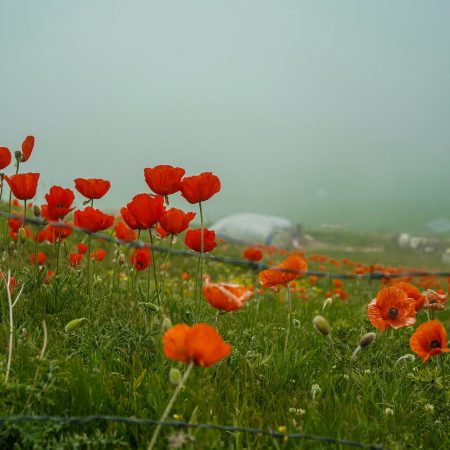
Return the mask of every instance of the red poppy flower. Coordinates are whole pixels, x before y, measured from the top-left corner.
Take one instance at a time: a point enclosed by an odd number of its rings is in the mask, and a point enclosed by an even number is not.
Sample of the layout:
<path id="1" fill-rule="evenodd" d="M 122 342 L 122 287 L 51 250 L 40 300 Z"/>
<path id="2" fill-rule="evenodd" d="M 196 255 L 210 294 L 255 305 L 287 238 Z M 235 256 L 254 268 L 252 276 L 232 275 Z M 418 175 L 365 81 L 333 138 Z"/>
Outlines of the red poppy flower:
<path id="1" fill-rule="evenodd" d="M 193 220 L 196 214 L 192 212 L 186 213 L 179 209 L 175 208 L 171 208 L 162 216 L 159 222 L 162 228 L 168 233 L 175 235 L 183 232 L 189 227 L 189 223 Z"/>
<path id="2" fill-rule="evenodd" d="M 44 264 L 47 260 L 47 255 L 43 252 L 39 251 L 38 254 L 38 259 L 37 257 L 38 265 L 40 266 Z M 35 262 L 35 254 L 33 254 L 30 256 L 30 260 L 31 264 L 34 264 Z"/>
<path id="3" fill-rule="evenodd" d="M 14 196 L 18 199 L 23 200 L 30 200 L 35 196 L 40 175 L 39 173 L 25 173 L 23 174 L 17 174 L 10 177 L 6 176 L 5 175 L 5 179 L 9 185 L 12 191 Z"/>
<path id="4" fill-rule="evenodd" d="M 263 258 L 263 254 L 261 250 L 255 247 L 249 247 L 244 251 L 243 256 L 244 258 L 250 261 L 259 261 Z"/>
<path id="5" fill-rule="evenodd" d="M 23 142 L 22 145 L 22 162 L 26 162 L 29 158 L 30 157 L 34 147 L 35 139 L 33 136 L 27 136 Z"/>
<path id="6" fill-rule="evenodd" d="M 187 201 L 194 204 L 205 201 L 212 197 L 215 194 L 221 190 L 221 184 L 219 178 L 211 172 L 206 172 L 196 176 L 185 177 L 181 183 L 181 194 Z"/>
<path id="7" fill-rule="evenodd" d="M 55 274 L 55 272 L 51 270 L 50 269 L 47 273 L 46 277 L 44 278 L 44 282 L 45 284 L 49 284 L 51 280 Z"/>
<path id="8" fill-rule="evenodd" d="M 86 244 L 82 243 L 79 243 L 78 242 L 77 247 L 79 253 L 84 255 L 87 251 L 88 250 L 88 246 Z"/>
<path id="9" fill-rule="evenodd" d="M 136 221 L 140 229 L 148 229 L 158 222 L 165 212 L 164 199 L 162 196 L 153 196 L 143 193 L 134 196 L 131 202 L 127 204 L 127 208 Z"/>
<path id="10" fill-rule="evenodd" d="M 23 220 L 11 218 L 8 221 L 8 223 L 9 227 L 12 232 L 17 233 L 22 226 L 23 222 Z M 13 214 L 16 214 L 15 210 L 14 212 L 13 210 Z"/>
<path id="11" fill-rule="evenodd" d="M 44 242 L 47 238 L 47 229 L 42 229 L 44 230 L 39 230 L 37 234 L 33 235 L 32 239 L 34 240 L 32 241 L 36 241 L 36 239 L 38 239 L 38 243 L 40 243 Z"/>
<path id="12" fill-rule="evenodd" d="M 69 258 L 70 265 L 73 267 L 76 267 L 80 265 L 83 257 L 84 255 L 80 253 L 70 253 Z"/>
<path id="13" fill-rule="evenodd" d="M 91 259 L 95 259 L 97 261 L 103 261 L 105 258 L 107 254 L 105 250 L 101 248 L 100 248 L 95 251 L 95 252 L 90 254 Z"/>
<path id="14" fill-rule="evenodd" d="M 203 294 L 210 305 L 216 308 L 226 311 L 233 311 L 241 309 L 246 301 L 252 297 L 253 292 L 245 287 L 240 285 L 229 283 L 211 283 L 207 279 L 203 287 Z"/>
<path id="15" fill-rule="evenodd" d="M 175 193 L 180 190 L 181 184 L 181 180 L 185 173 L 184 169 L 178 167 L 174 167 L 170 165 L 159 165 L 152 168 L 145 168 L 144 171 L 145 180 L 150 189 L 158 195 L 165 196 Z"/>
<path id="16" fill-rule="evenodd" d="M 305 259 L 297 255 L 291 255 L 280 264 L 274 266 L 259 273 L 259 278 L 260 282 L 263 287 L 271 287 L 279 285 L 285 285 L 302 274 L 297 272 L 304 272 L 308 271 Z"/>
<path id="17" fill-rule="evenodd" d="M 115 232 L 116 238 L 122 241 L 129 242 L 136 240 L 136 233 L 128 226 L 123 222 L 118 222 L 115 226 L 114 231 L 115 229 Z"/>
<path id="18" fill-rule="evenodd" d="M 74 222 L 76 226 L 84 229 L 90 232 L 94 233 L 100 231 L 105 230 L 109 228 L 113 225 L 114 221 L 114 216 L 108 215 L 97 209 L 90 207 L 88 207 L 83 210 L 79 210 L 75 211 L 74 216 Z"/>
<path id="19" fill-rule="evenodd" d="M 425 299 L 424 297 L 415 286 L 407 282 L 400 281 L 402 282 L 397 282 L 393 284 L 393 286 L 404 291 L 408 298 L 414 302 L 416 311 L 420 310 L 423 307 Z"/>
<path id="20" fill-rule="evenodd" d="M 125 222 L 131 229 L 135 230 L 140 228 L 139 224 L 138 223 L 134 217 L 126 207 L 122 207 L 120 211 L 122 217 Z"/>
<path id="21" fill-rule="evenodd" d="M 7 167 L 11 162 L 12 157 L 9 149 L 5 147 L 0 147 L 0 170 L 1 170 Z"/>
<path id="22" fill-rule="evenodd" d="M 156 229 L 157 233 L 161 239 L 165 239 L 168 235 L 169 233 L 164 230 L 161 226 L 159 223 Z"/>
<path id="23" fill-rule="evenodd" d="M 76 178 L 74 181 L 76 190 L 82 195 L 90 200 L 95 199 L 100 199 L 109 191 L 110 187 L 110 181 L 102 179 L 92 179 Z"/>
<path id="24" fill-rule="evenodd" d="M 192 250 L 201 253 L 201 229 L 191 229 L 186 232 L 185 239 L 185 245 Z M 204 228 L 203 231 L 203 251 L 206 253 L 211 251 L 218 245 L 215 241 L 215 231 Z"/>
<path id="25" fill-rule="evenodd" d="M 47 202 L 47 215 L 56 219 L 60 219 L 64 218 L 64 217 L 75 208 L 71 208 L 73 202 L 75 198 L 74 194 L 71 189 L 65 189 L 59 186 L 51 186 L 49 193 L 44 196 Z"/>
<path id="26" fill-rule="evenodd" d="M 447 346 L 447 334 L 441 322 L 437 320 L 431 320 L 420 325 L 415 331 L 411 337 L 409 342 L 412 351 L 418 355 L 422 359 L 424 364 L 428 361 L 430 357 L 445 352 L 450 352 L 450 350 Z"/>
<path id="27" fill-rule="evenodd" d="M 369 320 L 373 326 L 381 331 L 385 331 L 390 326 L 396 329 L 406 326 L 413 326 L 416 321 L 416 312 L 414 302 L 409 301 L 406 293 L 402 290 L 395 287 L 387 287 L 378 292 L 376 298 L 371 301 L 368 306 L 368 316 Z"/>
<path id="28" fill-rule="evenodd" d="M 188 364 L 192 361 L 196 365 L 204 367 L 209 367 L 230 354 L 231 350 L 231 345 L 224 342 L 219 333 L 213 328 L 206 324 L 200 323 L 190 327 L 185 324 L 178 324 L 169 329 L 163 336 L 163 352 L 167 358 Z"/>
<path id="29" fill-rule="evenodd" d="M 137 271 L 141 271 L 146 269 L 152 262 L 151 256 L 149 248 L 145 247 L 146 248 L 141 248 L 132 253 L 131 257 L 130 255 L 130 260 L 131 264 L 133 264 Z"/>
<path id="30" fill-rule="evenodd" d="M 63 240 L 70 236 L 73 232 L 72 228 L 63 225 L 71 225 L 70 223 L 66 222 L 65 222 L 60 225 L 47 225 L 46 230 L 47 236 L 47 240 L 51 243 L 56 243 L 59 238 Z"/>

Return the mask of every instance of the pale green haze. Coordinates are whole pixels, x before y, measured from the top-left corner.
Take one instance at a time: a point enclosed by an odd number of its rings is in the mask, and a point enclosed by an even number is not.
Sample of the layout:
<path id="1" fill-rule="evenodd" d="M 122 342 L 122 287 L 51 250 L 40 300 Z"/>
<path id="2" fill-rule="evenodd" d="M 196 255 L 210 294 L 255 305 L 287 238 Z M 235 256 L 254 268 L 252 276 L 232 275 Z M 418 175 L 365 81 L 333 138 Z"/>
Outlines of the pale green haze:
<path id="1" fill-rule="evenodd" d="M 450 55 L 450 4 L 448 0 L 262 1 L 136 1 L 0 0 L 0 144 L 16 150 L 27 133 L 37 136 L 35 151 L 23 170 L 41 172 L 39 200 L 52 184 L 72 187 L 74 177 L 103 177 L 112 180 L 111 192 L 97 206 L 121 207 L 136 193 L 147 191 L 142 168 L 167 163 L 184 167 L 189 175 L 212 170 L 222 179 L 222 192 L 204 205 L 208 219 L 214 220 L 233 212 L 247 211 L 281 215 L 311 225 L 339 223 L 351 228 L 417 231 L 430 219 L 450 218 Z M 191 206 L 178 197 L 173 204 L 187 209 Z"/>

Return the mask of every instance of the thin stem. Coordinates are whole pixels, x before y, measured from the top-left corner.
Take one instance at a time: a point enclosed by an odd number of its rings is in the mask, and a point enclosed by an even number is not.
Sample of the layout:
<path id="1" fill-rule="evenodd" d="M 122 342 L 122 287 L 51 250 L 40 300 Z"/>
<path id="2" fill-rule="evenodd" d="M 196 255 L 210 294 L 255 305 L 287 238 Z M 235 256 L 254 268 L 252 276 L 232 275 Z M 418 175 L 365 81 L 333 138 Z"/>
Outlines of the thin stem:
<path id="1" fill-rule="evenodd" d="M 150 251 L 151 250 L 152 261 L 154 274 L 155 284 L 156 293 L 157 293 L 158 306 L 162 305 L 161 304 L 158 281 L 156 269 L 156 263 L 154 251 L 153 246 L 153 235 L 151 231 L 151 228 L 148 229 L 151 243 Z"/>
<path id="2" fill-rule="evenodd" d="M 166 271 L 169 259 L 170 253 L 171 248 L 172 248 L 174 236 L 175 235 L 171 234 L 169 245 L 169 250 L 166 254 L 163 271 L 162 283 L 161 291 L 162 301 L 164 304 L 165 291 L 165 287 Z"/>
<path id="3" fill-rule="evenodd" d="M 286 353 L 290 334 L 291 322 L 291 315 L 292 305 L 291 301 L 290 288 L 288 284 L 286 287 L 286 298 L 288 302 L 288 322 L 287 327 L 285 340 L 284 351 Z"/>
<path id="4" fill-rule="evenodd" d="M 162 422 L 166 421 L 167 418 L 179 394 L 187 380 L 192 370 L 194 363 L 190 362 L 180 382 L 177 386 L 159 421 Z M 150 442 L 146 450 L 151 450 L 153 449 L 162 426 L 158 424 L 155 429 Z"/>
<path id="5" fill-rule="evenodd" d="M 59 269 L 60 251 L 61 243 L 62 237 L 61 239 L 62 231 L 62 222 L 60 221 L 59 229 L 58 230 L 59 232 L 57 246 L 56 265 L 56 275 L 60 274 L 59 273 Z"/>
<path id="6" fill-rule="evenodd" d="M 88 237 L 88 250 L 87 254 L 88 258 L 87 263 L 87 287 L 88 301 L 90 305 L 91 294 L 90 281 L 90 275 L 91 255 L 91 234 L 89 234 Z"/>
<path id="7" fill-rule="evenodd" d="M 200 249 L 201 247 L 200 258 L 200 275 L 199 273 L 200 279 L 199 278 L 200 283 L 199 292 L 199 296 L 201 295 L 203 282 L 203 265 L 204 245 L 204 224 L 203 215 L 202 204 L 203 203 L 199 202 L 199 206 L 201 225 L 201 240 L 200 245 L 201 243 Z"/>
<path id="8" fill-rule="evenodd" d="M 439 356 L 441 366 L 441 370 L 443 383 L 443 388 L 445 392 L 446 389 L 446 375 L 445 370 L 444 355 L 441 353 Z"/>
<path id="9" fill-rule="evenodd" d="M 10 285 L 10 272 L 8 272 L 8 276 L 6 282 L 6 287 L 8 303 L 9 311 L 9 334 L 8 355 L 7 366 L 6 370 L 5 379 L 5 384 L 8 384 L 9 376 L 12 362 L 13 344 L 13 332 L 14 328 L 13 321 L 13 305 L 11 296 Z"/>

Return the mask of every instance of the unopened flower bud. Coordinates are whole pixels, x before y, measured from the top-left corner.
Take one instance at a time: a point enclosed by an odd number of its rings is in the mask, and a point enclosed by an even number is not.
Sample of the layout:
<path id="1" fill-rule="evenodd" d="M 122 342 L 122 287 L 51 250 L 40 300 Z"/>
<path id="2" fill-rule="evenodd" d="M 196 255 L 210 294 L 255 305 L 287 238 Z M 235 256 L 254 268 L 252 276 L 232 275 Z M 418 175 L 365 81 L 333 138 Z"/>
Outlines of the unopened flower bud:
<path id="1" fill-rule="evenodd" d="M 19 230 L 18 237 L 19 242 L 24 243 L 27 239 L 27 237 L 25 229 L 22 226 Z"/>
<path id="2" fill-rule="evenodd" d="M 120 254 L 119 254 L 118 258 L 118 262 L 121 266 L 125 264 L 126 260 L 126 258 L 124 254 L 122 253 Z"/>
<path id="3" fill-rule="evenodd" d="M 181 381 L 182 376 L 180 370 L 176 368 L 171 368 L 169 374 L 169 378 L 170 382 L 174 385 L 178 385 Z"/>
<path id="4" fill-rule="evenodd" d="M 330 326 L 328 322 L 323 316 L 318 315 L 314 317 L 313 321 L 312 321 L 314 326 L 319 332 L 325 336 L 328 336 L 330 332 Z"/>
<path id="5" fill-rule="evenodd" d="M 65 332 L 68 333 L 80 327 L 83 323 L 83 322 L 89 320 L 86 318 L 78 318 L 80 319 L 75 319 L 67 323 L 64 329 Z"/>
<path id="6" fill-rule="evenodd" d="M 170 319 L 166 317 L 163 319 L 162 326 L 162 332 L 163 334 L 169 330 L 172 326 L 172 323 Z"/>
<path id="7" fill-rule="evenodd" d="M 373 332 L 368 332 L 370 333 L 366 333 L 361 339 L 359 345 L 361 348 L 365 348 L 372 344 L 376 339 L 376 334 Z"/>
<path id="8" fill-rule="evenodd" d="M 333 300 L 332 297 L 329 297 L 324 301 L 322 310 L 324 310 L 326 307 L 331 305 Z"/>
<path id="9" fill-rule="evenodd" d="M 37 218 L 41 217 L 41 210 L 39 206 L 38 205 L 34 205 L 33 208 L 33 212 L 35 217 Z"/>
<path id="10" fill-rule="evenodd" d="M 322 394 L 322 390 L 320 386 L 317 384 L 313 384 L 311 387 L 311 394 L 312 400 L 316 400 L 314 399 Z"/>

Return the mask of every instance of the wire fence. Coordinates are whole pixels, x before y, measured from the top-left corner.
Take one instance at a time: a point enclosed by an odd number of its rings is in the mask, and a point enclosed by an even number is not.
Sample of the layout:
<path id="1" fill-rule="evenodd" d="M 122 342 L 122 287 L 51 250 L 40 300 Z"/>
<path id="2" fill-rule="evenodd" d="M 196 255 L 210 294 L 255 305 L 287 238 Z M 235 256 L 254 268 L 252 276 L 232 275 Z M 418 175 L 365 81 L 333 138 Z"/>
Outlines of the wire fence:
<path id="1" fill-rule="evenodd" d="M 0 416 L 0 425 L 4 425 L 13 423 L 49 422 L 73 426 L 96 422 L 122 423 L 141 426 L 158 425 L 165 427 L 192 429 L 215 430 L 224 432 L 241 433 L 266 436 L 286 441 L 293 440 L 306 440 L 345 446 L 375 450 L 388 450 L 385 446 L 378 444 L 371 444 L 355 441 L 301 433 L 286 433 L 255 428 L 250 428 L 235 426 L 219 425 L 200 423 L 191 423 L 183 421 L 162 421 L 146 418 L 140 418 L 104 415 L 91 415 L 89 416 L 70 416 L 66 417 L 60 416 Z"/>
<path id="2" fill-rule="evenodd" d="M 397 272 L 393 273 L 373 270 L 360 274 L 356 273 L 343 273 L 327 271 L 297 271 L 289 269 L 277 268 L 264 263 L 238 258 L 203 253 L 203 255 L 193 251 L 184 249 L 170 248 L 156 244 L 152 246 L 153 250 L 160 253 L 168 253 L 176 256 L 202 258 L 209 261 L 248 268 L 249 270 L 260 271 L 268 268 L 282 272 L 294 273 L 299 275 L 325 277 L 332 279 L 364 279 L 373 280 L 422 277 L 427 277 L 450 278 L 450 271 L 413 271 Z M 25 217 L 15 214 L 0 211 L 0 216 L 9 219 L 14 219 L 40 228 L 49 225 L 69 229 L 75 232 L 87 234 L 93 237 L 113 244 L 137 249 L 146 248 L 150 248 L 150 244 L 140 240 L 128 241 L 123 241 L 109 234 L 96 232 L 70 224 L 49 221 L 33 217 Z"/>

